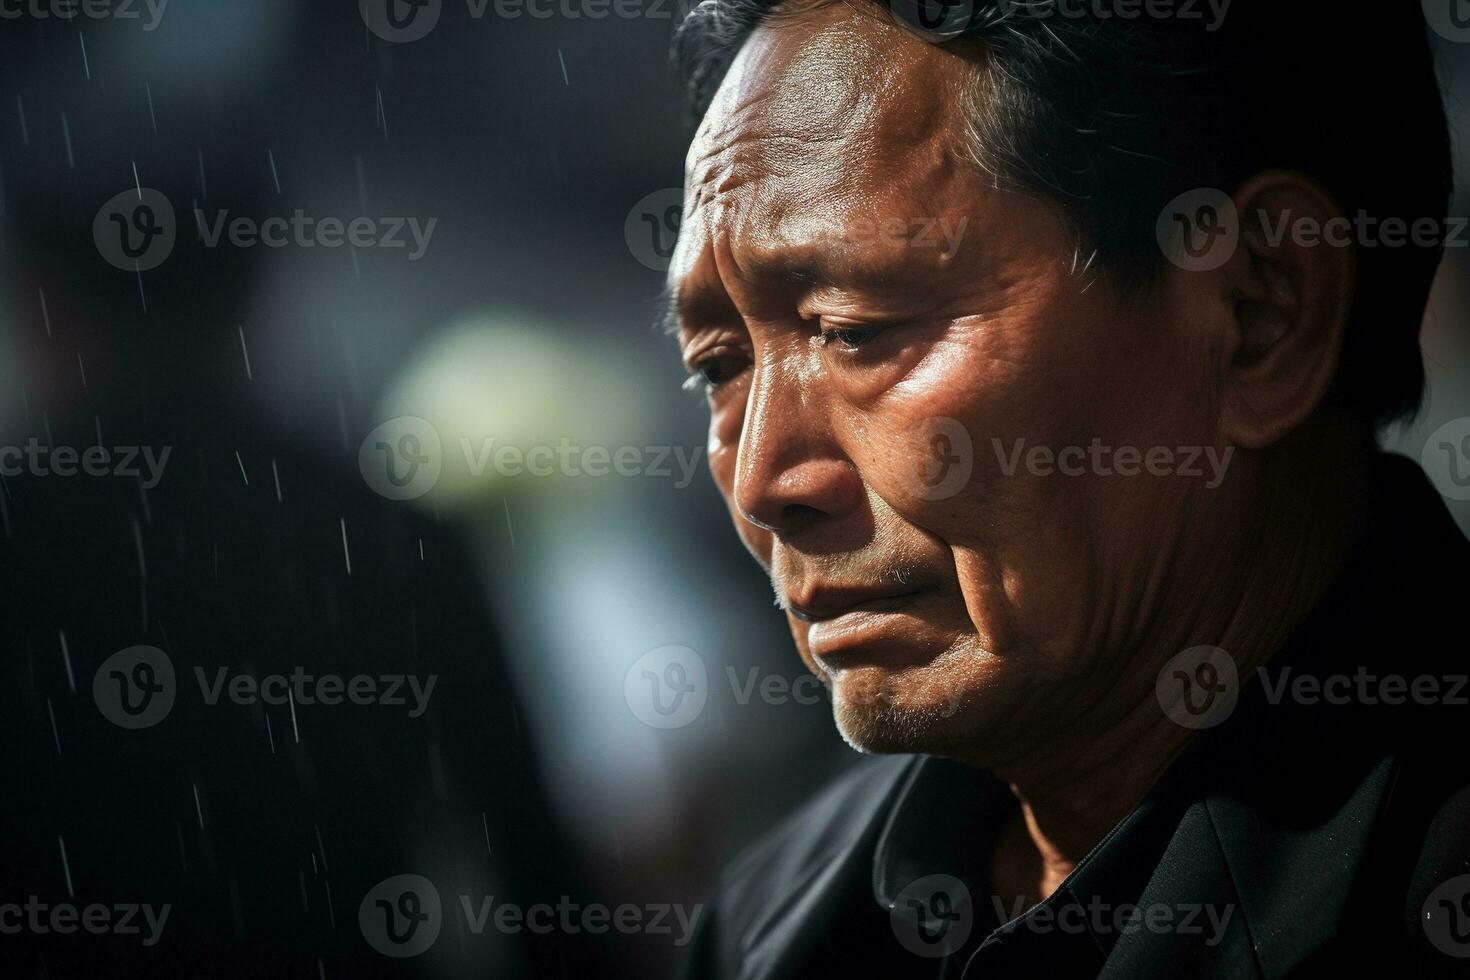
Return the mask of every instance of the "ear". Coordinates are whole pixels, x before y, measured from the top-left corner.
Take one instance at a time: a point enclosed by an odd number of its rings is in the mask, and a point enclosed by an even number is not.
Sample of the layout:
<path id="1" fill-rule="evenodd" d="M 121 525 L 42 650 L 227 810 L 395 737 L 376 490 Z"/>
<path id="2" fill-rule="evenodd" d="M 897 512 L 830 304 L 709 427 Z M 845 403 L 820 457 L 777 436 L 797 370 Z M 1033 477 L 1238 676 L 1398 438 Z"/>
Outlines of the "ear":
<path id="1" fill-rule="evenodd" d="M 1220 270 L 1218 299 L 1230 305 L 1219 321 L 1224 329 L 1219 363 L 1221 436 L 1246 449 L 1266 448 L 1302 424 L 1320 405 L 1336 372 L 1355 282 L 1356 250 L 1352 226 L 1332 197 L 1310 178 L 1292 171 L 1270 171 L 1252 177 L 1232 196 L 1241 230 L 1235 254 Z"/>

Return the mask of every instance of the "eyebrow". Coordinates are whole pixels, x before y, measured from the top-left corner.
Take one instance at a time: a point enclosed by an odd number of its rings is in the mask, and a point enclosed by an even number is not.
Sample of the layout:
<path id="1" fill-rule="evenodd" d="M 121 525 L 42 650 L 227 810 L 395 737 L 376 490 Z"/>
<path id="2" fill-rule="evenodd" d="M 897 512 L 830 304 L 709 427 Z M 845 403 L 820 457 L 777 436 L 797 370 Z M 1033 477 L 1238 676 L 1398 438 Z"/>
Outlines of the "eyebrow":
<path id="1" fill-rule="evenodd" d="M 682 291 L 666 283 L 655 298 L 656 310 L 652 327 L 657 331 L 676 338 L 680 333 L 686 318 L 700 318 L 712 319 L 731 314 L 738 315 L 730 298 L 722 289 L 708 284 L 696 284 L 692 290 Z M 773 264 L 772 274 L 791 285 L 818 288 L 835 285 L 831 277 L 823 273 L 820 261 L 799 260 L 795 262 Z"/>

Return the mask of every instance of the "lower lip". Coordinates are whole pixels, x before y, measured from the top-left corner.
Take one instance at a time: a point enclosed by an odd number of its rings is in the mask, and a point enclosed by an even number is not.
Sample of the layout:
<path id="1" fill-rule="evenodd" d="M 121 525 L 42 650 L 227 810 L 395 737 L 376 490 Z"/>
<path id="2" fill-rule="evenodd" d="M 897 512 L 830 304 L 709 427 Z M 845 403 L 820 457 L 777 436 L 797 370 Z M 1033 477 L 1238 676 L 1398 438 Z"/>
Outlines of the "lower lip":
<path id="1" fill-rule="evenodd" d="M 828 620 L 811 623 L 807 633 L 807 644 L 810 654 L 819 661 L 840 659 L 860 651 L 871 652 L 885 647 L 892 649 L 914 637 L 920 624 L 913 615 L 890 609 L 877 610 L 859 609 Z"/>

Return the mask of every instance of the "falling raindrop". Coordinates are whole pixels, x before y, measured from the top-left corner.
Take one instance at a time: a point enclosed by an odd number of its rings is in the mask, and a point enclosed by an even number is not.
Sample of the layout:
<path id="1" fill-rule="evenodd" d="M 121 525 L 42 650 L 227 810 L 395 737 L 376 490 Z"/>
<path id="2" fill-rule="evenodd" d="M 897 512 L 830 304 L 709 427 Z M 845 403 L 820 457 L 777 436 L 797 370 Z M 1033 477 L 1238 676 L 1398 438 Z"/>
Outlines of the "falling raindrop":
<path id="1" fill-rule="evenodd" d="M 62 753 L 62 750 L 60 741 L 58 728 L 52 703 L 48 696 L 46 702 L 52 730 L 55 746 L 59 757 Z"/>
<path id="2" fill-rule="evenodd" d="M 350 576 L 352 573 L 347 535 L 345 527 L 345 518 L 339 518 L 343 548 L 347 574 Z"/>
<path id="3" fill-rule="evenodd" d="M 325 848 L 319 824 L 314 822 L 314 830 L 322 860 L 322 869 L 324 873 L 329 870 Z"/>
<path id="4" fill-rule="evenodd" d="M 241 347 L 244 362 L 244 366 L 247 374 L 247 380 L 253 381 L 253 375 L 247 346 L 243 331 L 243 325 L 237 325 L 237 329 Z"/>
<path id="5" fill-rule="evenodd" d="M 69 866 L 69 862 L 63 837 L 58 834 L 58 842 L 61 860 L 65 878 L 68 896 L 70 898 L 75 898 L 73 883 Z"/>
<path id="6" fill-rule="evenodd" d="M 59 631 L 60 648 L 68 680 L 69 689 L 72 693 L 76 693 L 76 688 L 75 679 L 66 636 L 64 631 Z"/>

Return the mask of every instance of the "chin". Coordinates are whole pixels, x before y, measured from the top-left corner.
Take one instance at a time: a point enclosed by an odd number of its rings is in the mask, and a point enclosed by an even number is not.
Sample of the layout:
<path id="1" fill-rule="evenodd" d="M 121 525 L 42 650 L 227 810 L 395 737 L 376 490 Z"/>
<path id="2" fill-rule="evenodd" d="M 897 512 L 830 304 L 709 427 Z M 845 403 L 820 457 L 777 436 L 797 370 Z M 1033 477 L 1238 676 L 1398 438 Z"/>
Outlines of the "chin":
<path id="1" fill-rule="evenodd" d="M 877 667 L 868 666 L 844 671 L 832 681 L 833 716 L 837 729 L 846 742 L 859 752 L 875 754 L 917 753 L 950 756 L 968 741 L 964 733 L 966 716 L 962 689 L 935 676 L 935 671 L 919 669 L 893 673 Z"/>

